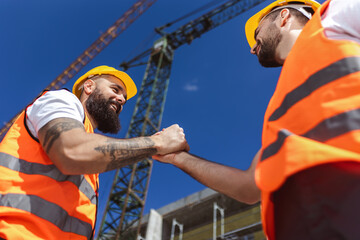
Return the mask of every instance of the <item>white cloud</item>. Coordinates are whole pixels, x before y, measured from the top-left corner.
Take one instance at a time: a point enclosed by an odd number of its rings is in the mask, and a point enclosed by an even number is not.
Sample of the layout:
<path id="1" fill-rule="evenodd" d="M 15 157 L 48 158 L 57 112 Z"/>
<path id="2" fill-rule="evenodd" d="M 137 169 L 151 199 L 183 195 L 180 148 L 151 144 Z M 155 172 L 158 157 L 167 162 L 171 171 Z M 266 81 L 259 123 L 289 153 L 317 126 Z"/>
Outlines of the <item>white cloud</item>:
<path id="1" fill-rule="evenodd" d="M 192 81 L 185 84 L 184 89 L 185 91 L 192 92 L 198 91 L 199 88 L 197 82 L 198 84 L 198 80 L 196 79 L 192 80 Z"/>

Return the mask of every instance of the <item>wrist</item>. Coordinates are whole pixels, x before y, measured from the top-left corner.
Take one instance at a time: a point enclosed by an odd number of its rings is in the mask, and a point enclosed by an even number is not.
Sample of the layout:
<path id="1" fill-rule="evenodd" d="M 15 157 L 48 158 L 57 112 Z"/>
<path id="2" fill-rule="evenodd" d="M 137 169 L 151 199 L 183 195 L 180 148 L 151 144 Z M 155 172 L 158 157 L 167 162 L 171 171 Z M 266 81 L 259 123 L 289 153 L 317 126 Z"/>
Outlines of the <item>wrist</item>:
<path id="1" fill-rule="evenodd" d="M 161 137 L 156 135 L 152 135 L 151 137 L 150 135 L 150 138 L 154 144 L 154 148 L 156 149 L 156 154 L 160 154 L 161 144 L 162 140 L 161 142 Z"/>
<path id="2" fill-rule="evenodd" d="M 190 155 L 186 152 L 182 151 L 180 152 L 174 153 L 174 155 L 171 159 L 172 161 L 170 163 L 177 167 L 181 168 L 182 165 L 183 167 L 183 162 L 187 160 L 185 159 Z"/>

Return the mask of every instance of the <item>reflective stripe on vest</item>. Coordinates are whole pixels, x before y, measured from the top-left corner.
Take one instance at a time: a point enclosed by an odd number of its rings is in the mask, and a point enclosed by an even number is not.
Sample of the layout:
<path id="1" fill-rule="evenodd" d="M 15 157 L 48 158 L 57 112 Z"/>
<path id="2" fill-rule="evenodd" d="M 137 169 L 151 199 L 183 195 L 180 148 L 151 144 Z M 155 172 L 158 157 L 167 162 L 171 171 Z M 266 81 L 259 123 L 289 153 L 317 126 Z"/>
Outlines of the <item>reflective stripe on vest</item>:
<path id="1" fill-rule="evenodd" d="M 360 57 L 349 57 L 340 60 L 326 67 L 314 74 L 309 77 L 305 82 L 295 89 L 287 94 L 280 106 L 277 108 L 269 118 L 269 121 L 273 121 L 277 120 L 283 116 L 291 107 L 301 100 L 307 97 L 313 92 L 319 88 L 329 83 L 352 73 L 360 71 Z"/>
<path id="2" fill-rule="evenodd" d="M 0 226 L 0 236 L 5 236 L 9 239 L 26 239 L 30 237 L 41 239 L 91 239 L 95 226 L 97 203 L 98 174 L 76 175 L 65 175 L 54 165 L 43 150 L 38 140 L 31 136 L 25 123 L 26 116 L 24 111 L 14 123 L 0 144 L 0 179 L 4 180 L 4 184 L 0 184 L 0 213 L 1 217 Z M 86 132 L 93 133 L 93 129 L 89 120 L 85 114 L 84 125 Z"/>
<path id="3" fill-rule="evenodd" d="M 327 119 L 323 121 L 313 128 L 301 136 L 315 140 L 321 142 L 325 142 L 331 139 L 354 130 L 360 130 L 360 109 L 356 109 L 351 111 L 345 112 Z M 292 135 L 292 133 L 285 129 L 280 131 L 279 130 L 277 140 L 263 150 L 261 161 L 265 160 L 274 155 L 281 149 L 285 140 L 288 136 Z"/>
<path id="4" fill-rule="evenodd" d="M 82 175 L 65 175 L 60 172 L 56 166 L 52 165 L 47 165 L 38 163 L 34 163 L 28 162 L 24 160 L 18 159 L 8 154 L 0 152 L 0 166 L 2 166 L 10 169 L 16 171 L 27 174 L 36 174 L 46 176 L 60 182 L 69 181 L 76 185 L 83 194 L 90 200 L 92 204 L 96 204 L 96 194 L 91 186 Z"/>
<path id="5" fill-rule="evenodd" d="M 33 195 L 17 194 L 10 193 L 6 194 L 0 194 L 0 206 L 9 207 L 19 209 L 33 214 L 52 223 L 58 227 L 65 232 L 73 233 L 84 236 L 88 238 L 91 236 L 92 228 L 91 224 L 87 223 L 69 215 L 64 209 L 57 205 L 53 203 L 47 201 L 37 196 Z M 51 213 L 49 213 L 48 209 L 52 209 Z"/>

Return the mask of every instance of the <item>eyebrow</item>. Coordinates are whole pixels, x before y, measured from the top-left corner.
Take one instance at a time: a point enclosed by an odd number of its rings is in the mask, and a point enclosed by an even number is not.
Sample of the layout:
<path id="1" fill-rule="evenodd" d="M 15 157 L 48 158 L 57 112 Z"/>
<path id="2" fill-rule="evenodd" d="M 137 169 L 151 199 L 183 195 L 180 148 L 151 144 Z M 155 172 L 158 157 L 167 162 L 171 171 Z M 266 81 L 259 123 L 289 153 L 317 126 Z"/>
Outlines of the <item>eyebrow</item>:
<path id="1" fill-rule="evenodd" d="M 127 96 L 126 91 L 123 87 L 118 84 L 114 83 L 112 83 L 111 86 L 113 87 L 117 87 L 118 89 L 123 91 L 125 93 L 123 94 L 126 100 L 127 100 Z"/>
<path id="2" fill-rule="evenodd" d="M 118 88 L 120 90 L 124 90 L 124 88 L 120 85 L 115 83 L 111 83 L 111 86 L 114 87 Z"/>

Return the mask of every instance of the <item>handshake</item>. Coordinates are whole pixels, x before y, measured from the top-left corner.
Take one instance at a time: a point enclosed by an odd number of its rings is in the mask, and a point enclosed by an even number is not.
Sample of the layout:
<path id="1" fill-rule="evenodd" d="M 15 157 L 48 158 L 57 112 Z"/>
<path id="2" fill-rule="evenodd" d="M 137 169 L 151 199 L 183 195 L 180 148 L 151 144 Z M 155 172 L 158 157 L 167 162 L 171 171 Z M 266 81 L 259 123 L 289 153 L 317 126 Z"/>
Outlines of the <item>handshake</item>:
<path id="1" fill-rule="evenodd" d="M 174 124 L 169 127 L 162 130 L 162 131 L 158 132 L 151 136 L 151 137 L 155 144 L 155 148 L 157 149 L 157 155 L 154 155 L 153 158 L 162 162 L 170 163 L 170 161 L 177 152 L 184 151 L 189 151 L 190 148 L 186 140 L 184 132 L 182 128 L 178 124 Z"/>

